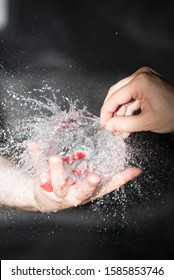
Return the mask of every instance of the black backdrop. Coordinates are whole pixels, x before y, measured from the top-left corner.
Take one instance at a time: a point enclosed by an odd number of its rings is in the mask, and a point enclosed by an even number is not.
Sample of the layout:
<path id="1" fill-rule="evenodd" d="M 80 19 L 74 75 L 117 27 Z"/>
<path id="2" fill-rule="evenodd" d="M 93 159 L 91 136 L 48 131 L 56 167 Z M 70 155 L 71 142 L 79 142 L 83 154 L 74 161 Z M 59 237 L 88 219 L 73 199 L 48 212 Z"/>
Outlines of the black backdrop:
<path id="1" fill-rule="evenodd" d="M 8 14 L 8 24 L 0 32 L 1 100 L 7 94 L 4 88 L 4 82 L 11 84 L 19 91 L 21 87 L 26 87 L 30 90 L 35 87 L 39 88 L 43 80 L 50 85 L 60 89 L 59 103 L 62 95 L 82 99 L 89 110 L 97 115 L 108 89 L 113 83 L 137 70 L 141 66 L 147 65 L 164 75 L 167 79 L 173 80 L 174 66 L 174 39 L 173 35 L 174 21 L 173 15 L 174 9 L 172 2 L 150 1 L 76 1 L 15 0 L 9 1 Z M 139 178 L 132 184 L 126 184 L 125 189 L 127 199 L 125 203 L 119 201 L 124 196 L 120 190 L 119 198 L 114 201 L 108 196 L 104 201 L 104 206 L 100 205 L 94 212 L 96 206 L 91 204 L 53 214 L 36 214 L 13 210 L 2 207 L 0 213 L 0 233 L 1 259 L 131 259 L 166 259 L 173 258 L 174 234 L 174 201 L 173 197 L 174 177 L 173 145 L 169 135 L 156 135 L 149 133 L 138 133 L 129 138 L 130 145 L 138 147 L 144 151 L 141 156 L 137 157 L 136 150 L 132 159 L 132 164 L 141 165 L 145 170 L 144 175 Z M 13 122 L 9 113 L 7 117 Z M 137 183 L 141 191 L 137 191 Z"/>

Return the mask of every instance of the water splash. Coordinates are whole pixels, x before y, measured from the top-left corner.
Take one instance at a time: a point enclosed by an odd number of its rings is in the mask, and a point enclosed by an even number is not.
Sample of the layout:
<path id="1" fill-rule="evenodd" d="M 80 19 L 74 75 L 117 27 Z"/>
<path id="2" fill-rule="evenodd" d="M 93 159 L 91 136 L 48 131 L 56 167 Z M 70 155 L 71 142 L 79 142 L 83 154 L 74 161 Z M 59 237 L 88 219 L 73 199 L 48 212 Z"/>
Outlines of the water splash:
<path id="1" fill-rule="evenodd" d="M 128 140 L 124 141 L 121 136 L 116 137 L 101 128 L 97 117 L 89 113 L 86 107 L 77 100 L 76 101 L 65 98 L 60 99 L 62 92 L 58 89 L 53 88 L 44 82 L 42 87 L 29 90 L 21 86 L 18 91 L 14 85 L 5 87 L 6 94 L 3 98 L 1 103 L 2 107 L 1 119 L 3 124 L 0 129 L 1 145 L 0 150 L 0 154 L 6 156 L 13 162 L 30 174 L 35 172 L 31 158 L 26 148 L 26 142 L 31 139 L 37 142 L 46 160 L 53 154 L 58 154 L 63 157 L 71 156 L 71 159 L 79 150 L 86 153 L 87 157 L 82 161 L 75 161 L 70 167 L 70 171 L 73 181 L 75 174 L 71 171 L 78 167 L 85 167 L 82 165 L 88 163 L 89 167 L 88 171 L 96 170 L 102 177 L 103 184 L 114 174 L 125 168 L 125 165 L 130 166 L 137 166 L 143 169 L 143 176 L 137 179 L 116 191 L 92 203 L 92 209 L 99 214 L 101 219 L 106 219 L 108 222 L 108 226 L 119 221 L 119 214 L 125 222 L 127 215 L 131 216 L 131 209 L 136 208 L 140 212 L 142 207 L 146 202 L 145 211 L 145 215 L 147 215 L 147 208 L 151 212 L 153 201 L 155 202 L 173 187 L 173 156 L 169 139 L 164 135 L 160 135 L 148 133 L 137 133 L 131 135 Z M 82 176 L 86 176 L 83 172 Z"/>
<path id="2" fill-rule="evenodd" d="M 104 184 L 116 173 L 124 169 L 126 157 L 126 153 L 125 144 L 121 136 L 115 137 L 109 132 L 101 128 L 99 118 L 90 113 L 85 106 L 80 106 L 78 100 L 74 101 L 64 97 L 62 102 L 64 107 L 57 105 L 57 95 L 59 91 L 56 91 L 47 85 L 39 89 L 34 89 L 33 92 L 37 94 L 37 98 L 32 98 L 31 91 L 29 97 L 24 94 L 17 94 L 12 87 L 7 89 L 8 95 L 2 104 L 5 112 L 11 111 L 11 115 L 14 116 L 12 125 L 11 121 L 6 121 L 4 128 L 1 129 L 1 139 L 3 143 L 0 149 L 0 154 L 6 156 L 12 161 L 17 164 L 28 173 L 34 174 L 35 170 L 33 163 L 27 148 L 27 141 L 31 140 L 36 142 L 44 160 L 48 160 L 50 156 L 57 154 L 62 157 L 72 181 L 81 179 L 91 172 L 97 172 L 101 177 L 102 184 Z M 27 116 L 16 118 L 19 115 L 25 110 Z M 50 91 L 50 97 L 45 96 L 45 91 Z"/>

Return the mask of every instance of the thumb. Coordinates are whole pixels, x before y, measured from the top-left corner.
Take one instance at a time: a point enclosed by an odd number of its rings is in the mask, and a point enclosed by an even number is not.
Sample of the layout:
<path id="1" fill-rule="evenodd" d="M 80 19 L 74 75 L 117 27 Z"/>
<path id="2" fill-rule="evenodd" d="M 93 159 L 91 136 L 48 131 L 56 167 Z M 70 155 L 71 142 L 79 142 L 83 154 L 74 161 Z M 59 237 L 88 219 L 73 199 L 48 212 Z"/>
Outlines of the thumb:
<path id="1" fill-rule="evenodd" d="M 131 133 L 132 132 L 136 132 L 146 130 L 145 128 L 144 115 L 142 114 L 138 114 L 140 115 L 130 116 L 116 116 L 112 118 L 106 123 L 105 128 L 110 131 L 115 132 L 127 132 Z"/>

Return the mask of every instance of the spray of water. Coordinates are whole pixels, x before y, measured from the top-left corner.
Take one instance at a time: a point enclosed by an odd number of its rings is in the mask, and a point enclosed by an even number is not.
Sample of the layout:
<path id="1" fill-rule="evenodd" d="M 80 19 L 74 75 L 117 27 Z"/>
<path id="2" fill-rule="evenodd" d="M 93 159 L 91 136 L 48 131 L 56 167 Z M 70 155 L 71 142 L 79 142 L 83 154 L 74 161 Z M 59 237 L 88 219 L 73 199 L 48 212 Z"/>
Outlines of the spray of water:
<path id="1" fill-rule="evenodd" d="M 173 170 L 174 170 L 170 145 L 167 136 L 148 133 L 140 133 L 131 135 L 128 140 L 124 141 L 121 136 L 114 136 L 107 131 L 103 130 L 100 126 L 98 117 L 92 115 L 82 103 L 65 98 L 60 103 L 60 96 L 62 93 L 59 89 L 55 89 L 44 83 L 42 88 L 30 90 L 23 88 L 18 91 L 16 87 L 8 85 L 5 89 L 6 93 L 1 102 L 2 108 L 2 124 L 0 133 L 1 141 L 0 154 L 9 158 L 9 159 L 31 175 L 35 173 L 35 171 L 32 160 L 28 152 L 26 143 L 30 140 L 36 141 L 43 156 L 46 160 L 52 155 L 57 154 L 66 159 L 64 162 L 72 180 L 78 180 L 86 176 L 87 172 L 94 171 L 101 175 L 102 181 L 104 185 L 111 176 L 125 168 L 125 166 L 137 166 L 143 169 L 143 175 L 127 185 L 112 193 L 92 203 L 92 209 L 101 214 L 103 219 L 108 218 L 110 224 L 110 218 L 121 213 L 122 218 L 129 213 L 132 207 L 137 205 L 139 209 L 142 204 L 150 202 L 164 194 L 173 184 Z M 86 155 L 70 164 L 67 162 L 76 156 L 78 152 Z"/>
<path id="2" fill-rule="evenodd" d="M 37 93 L 37 98 L 31 98 L 31 92 L 29 97 L 24 94 L 18 94 L 11 88 L 7 90 L 8 94 L 7 98 L 3 100 L 2 104 L 5 112 L 11 111 L 12 120 L 7 120 L 4 127 L 1 130 L 1 137 L 3 144 L 0 149 L 1 155 L 7 156 L 12 161 L 21 167 L 25 171 L 31 174 L 35 174 L 33 163 L 27 148 L 27 143 L 31 140 L 36 142 L 44 160 L 48 160 L 49 157 L 56 154 L 62 157 L 68 173 L 72 181 L 81 179 L 89 173 L 94 171 L 100 175 L 102 184 L 104 184 L 116 173 L 124 169 L 126 157 L 126 153 L 125 144 L 121 136 L 115 137 L 109 132 L 101 128 L 99 118 L 91 114 L 85 106 L 80 106 L 78 101 L 73 101 L 63 97 L 64 109 L 57 104 L 56 95 L 59 91 L 55 91 L 47 85 L 40 89 L 34 89 L 33 92 Z M 50 90 L 50 96 L 45 96 L 44 92 Z M 22 113 L 25 109 L 25 114 Z"/>

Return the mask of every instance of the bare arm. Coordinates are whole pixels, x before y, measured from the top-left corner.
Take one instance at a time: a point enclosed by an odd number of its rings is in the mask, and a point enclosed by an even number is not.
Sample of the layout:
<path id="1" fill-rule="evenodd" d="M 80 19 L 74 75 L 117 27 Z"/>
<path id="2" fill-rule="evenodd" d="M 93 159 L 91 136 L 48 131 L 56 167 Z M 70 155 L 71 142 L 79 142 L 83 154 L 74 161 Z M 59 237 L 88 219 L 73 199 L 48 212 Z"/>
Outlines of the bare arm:
<path id="1" fill-rule="evenodd" d="M 26 174 L 13 165 L 12 164 L 11 162 L 6 159 L 2 157 L 0 157 L 0 204 L 15 208 L 17 208 L 29 211 L 35 211 L 39 210 L 35 197 L 35 193 L 34 190 L 36 183 L 34 177 L 31 177 Z"/>
<path id="2" fill-rule="evenodd" d="M 28 211 L 51 212 L 56 212 L 68 208 L 83 204 L 88 202 L 92 199 L 98 198 L 117 189 L 140 174 L 141 170 L 135 167 L 125 169 L 125 170 L 115 175 L 106 186 L 102 187 L 100 184 L 100 177 L 94 173 L 89 174 L 87 177 L 77 184 L 70 186 L 65 179 L 62 180 L 64 171 L 63 161 L 57 156 L 52 156 L 49 161 L 49 167 L 50 169 L 49 174 L 41 173 L 39 178 L 31 177 L 11 164 L 10 162 L 2 157 L 0 157 L 0 204 L 3 205 Z M 44 190 L 41 186 L 48 183 L 48 176 L 52 188 L 51 192 Z"/>

